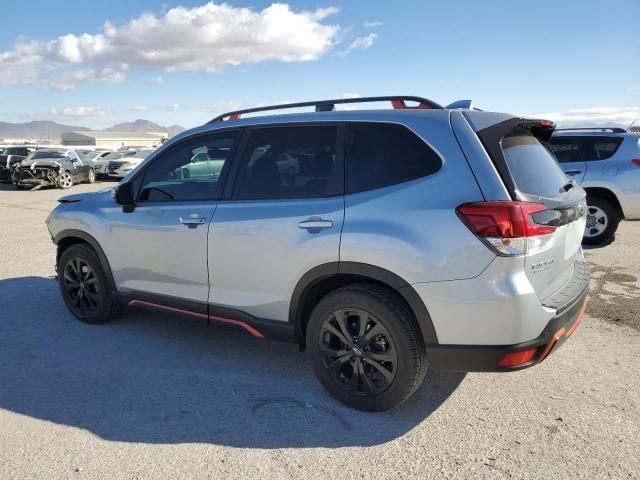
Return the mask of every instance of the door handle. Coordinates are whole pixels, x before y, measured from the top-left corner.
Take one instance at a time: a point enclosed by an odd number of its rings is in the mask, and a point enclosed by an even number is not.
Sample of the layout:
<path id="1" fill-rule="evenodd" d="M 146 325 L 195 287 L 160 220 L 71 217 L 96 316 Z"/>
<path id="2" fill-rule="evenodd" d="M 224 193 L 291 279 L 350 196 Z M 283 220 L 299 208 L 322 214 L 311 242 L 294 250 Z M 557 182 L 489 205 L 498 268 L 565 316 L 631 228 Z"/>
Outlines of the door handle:
<path id="1" fill-rule="evenodd" d="M 333 226 L 333 222 L 330 220 L 325 220 L 319 217 L 310 217 L 309 219 L 302 221 L 298 223 L 298 227 L 302 229 L 310 230 L 310 231 L 314 230 L 318 231 L 324 229 L 330 228 Z"/>
<path id="2" fill-rule="evenodd" d="M 579 170 L 568 170 L 570 171 L 566 171 L 565 174 L 568 175 L 572 176 L 577 175 L 583 172 Z"/>
<path id="3" fill-rule="evenodd" d="M 180 223 L 184 225 L 193 226 L 201 225 L 206 223 L 206 219 L 197 217 L 191 218 L 184 218 L 180 217 Z"/>

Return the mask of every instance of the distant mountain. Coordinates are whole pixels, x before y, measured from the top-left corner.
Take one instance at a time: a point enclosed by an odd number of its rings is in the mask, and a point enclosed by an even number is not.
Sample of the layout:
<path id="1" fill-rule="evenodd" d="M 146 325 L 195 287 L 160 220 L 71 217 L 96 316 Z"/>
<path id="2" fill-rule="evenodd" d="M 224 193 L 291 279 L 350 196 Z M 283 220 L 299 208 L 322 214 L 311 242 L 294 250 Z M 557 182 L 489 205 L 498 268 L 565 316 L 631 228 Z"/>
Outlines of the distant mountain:
<path id="1" fill-rule="evenodd" d="M 92 129 L 85 127 L 60 124 L 52 121 L 34 121 L 25 123 L 16 123 L 0 122 L 0 139 L 27 139 L 44 141 L 48 140 L 54 143 L 59 143 L 61 134 L 73 131 L 87 131 Z M 133 132 L 167 132 L 170 138 L 171 137 L 185 130 L 182 126 L 176 125 L 164 127 L 147 120 L 139 119 L 132 122 L 121 123 L 105 129 L 104 131 Z"/>
<path id="2" fill-rule="evenodd" d="M 151 121 L 142 119 L 138 119 L 133 122 L 129 122 L 121 123 L 105 129 L 105 131 L 132 132 L 167 132 L 170 138 L 171 137 L 185 130 L 182 126 L 176 125 L 165 127 Z"/>
<path id="3" fill-rule="evenodd" d="M 49 139 L 53 141 L 59 140 L 61 134 L 71 131 L 85 131 L 90 129 L 85 127 L 60 124 L 52 121 L 34 121 L 25 123 L 16 123 L 0 122 L 0 139 L 34 139 L 45 140 Z"/>

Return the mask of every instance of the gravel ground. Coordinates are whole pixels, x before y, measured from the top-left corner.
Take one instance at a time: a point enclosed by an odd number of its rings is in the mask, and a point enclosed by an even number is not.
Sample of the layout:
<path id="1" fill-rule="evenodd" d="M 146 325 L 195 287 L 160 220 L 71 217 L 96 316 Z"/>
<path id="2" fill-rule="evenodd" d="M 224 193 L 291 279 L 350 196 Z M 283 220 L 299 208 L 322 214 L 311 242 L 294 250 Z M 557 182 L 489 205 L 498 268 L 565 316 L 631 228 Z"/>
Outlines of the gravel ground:
<path id="1" fill-rule="evenodd" d="M 314 378 L 307 356 L 292 345 L 256 340 L 242 334 L 210 327 L 192 320 L 130 310 L 118 320 L 102 326 L 84 325 L 66 311 L 53 278 L 54 250 L 43 222 L 61 191 L 16 192 L 3 184 L 0 188 L 0 469 L 0 478 L 58 479 L 81 478 L 138 479 L 173 478 L 464 478 L 638 478 L 640 474 L 640 281 L 640 222 L 623 222 L 612 245 L 586 252 L 595 271 L 587 317 L 579 329 L 563 347 L 537 368 L 506 374 L 448 374 L 431 372 L 422 388 L 401 409 L 380 414 L 365 414 L 344 408 L 329 397 Z M 77 185 L 73 191 L 88 191 L 106 186 Z"/>

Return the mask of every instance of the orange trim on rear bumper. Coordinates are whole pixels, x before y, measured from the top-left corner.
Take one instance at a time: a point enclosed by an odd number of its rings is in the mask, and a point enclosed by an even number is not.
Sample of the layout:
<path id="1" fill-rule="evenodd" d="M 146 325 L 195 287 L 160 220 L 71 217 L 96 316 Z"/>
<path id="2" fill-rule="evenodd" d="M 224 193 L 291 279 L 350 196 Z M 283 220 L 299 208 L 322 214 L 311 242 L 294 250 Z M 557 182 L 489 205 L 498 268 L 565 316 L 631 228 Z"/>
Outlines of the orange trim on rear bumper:
<path id="1" fill-rule="evenodd" d="M 572 326 L 566 333 L 566 337 L 569 337 L 577 328 L 583 319 L 586 309 L 586 304 L 587 306 L 586 298 L 577 319 Z"/>

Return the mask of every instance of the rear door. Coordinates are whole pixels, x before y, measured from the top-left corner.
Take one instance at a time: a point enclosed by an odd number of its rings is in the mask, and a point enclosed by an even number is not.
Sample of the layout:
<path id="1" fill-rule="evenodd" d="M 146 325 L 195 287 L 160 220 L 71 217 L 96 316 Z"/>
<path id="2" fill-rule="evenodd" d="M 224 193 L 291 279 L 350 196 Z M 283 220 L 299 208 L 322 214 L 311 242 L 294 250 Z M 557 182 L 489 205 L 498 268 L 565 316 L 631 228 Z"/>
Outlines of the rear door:
<path id="1" fill-rule="evenodd" d="M 322 264 L 338 262 L 341 233 L 344 215 L 344 162 L 338 134 L 343 130 L 339 126 L 327 124 L 285 125 L 252 128 L 247 130 L 239 161 L 234 163 L 232 175 L 234 183 L 216 209 L 209 233 L 209 274 L 211 281 L 210 304 L 220 307 L 232 307 L 259 318 L 287 321 L 291 296 L 299 279 L 312 268 Z"/>
<path id="2" fill-rule="evenodd" d="M 586 222 L 586 194 L 582 188 L 571 183 L 560 167 L 555 157 L 545 145 L 550 133 L 548 123 L 516 118 L 512 118 L 478 131 L 478 135 L 485 146 L 513 199 L 543 204 L 548 210 L 532 215 L 536 223 L 552 225 L 557 227 L 553 233 L 538 237 L 528 245 L 528 252 L 523 258 L 527 277 L 540 299 L 548 297 L 561 288 L 573 275 L 576 260 L 582 260 L 581 242 Z"/>
<path id="3" fill-rule="evenodd" d="M 581 185 L 587 170 L 587 158 L 584 157 L 584 149 L 580 137 L 558 136 L 550 138 L 549 145 L 550 149 L 555 155 L 561 167 L 567 176 Z"/>
<path id="4" fill-rule="evenodd" d="M 585 192 L 579 187 L 569 185 L 569 179 L 558 166 L 553 155 L 535 136 L 525 131 L 516 131 L 502 139 L 501 145 L 504 157 L 521 199 L 544 204 L 551 211 L 533 215 L 535 223 L 555 224 L 558 228 L 545 239 L 541 239 L 537 245 L 529 245 L 529 250 L 524 258 L 527 277 L 541 299 L 548 297 L 563 286 L 573 273 L 575 260 L 582 257 L 581 246 L 586 220 Z"/>

